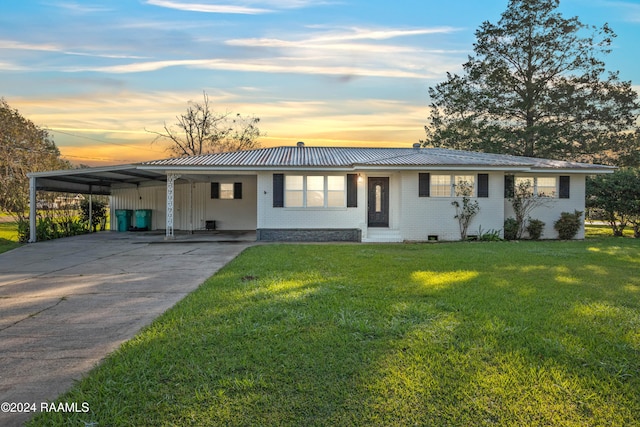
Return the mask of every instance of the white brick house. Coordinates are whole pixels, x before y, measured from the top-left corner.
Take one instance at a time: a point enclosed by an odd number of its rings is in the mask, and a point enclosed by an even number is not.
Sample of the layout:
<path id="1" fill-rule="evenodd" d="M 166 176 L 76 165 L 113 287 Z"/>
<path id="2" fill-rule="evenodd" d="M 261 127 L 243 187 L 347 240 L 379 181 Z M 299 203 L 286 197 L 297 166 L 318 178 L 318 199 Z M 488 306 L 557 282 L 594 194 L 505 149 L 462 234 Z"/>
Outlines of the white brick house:
<path id="1" fill-rule="evenodd" d="M 480 210 L 471 223 L 468 234 L 473 235 L 479 230 L 502 230 L 505 219 L 514 215 L 506 195 L 514 184 L 526 179 L 533 184 L 535 192 L 548 196 L 544 205 L 533 212 L 531 216 L 547 223 L 542 238 L 557 238 L 553 223 L 563 211 L 585 210 L 585 177 L 590 174 L 611 173 L 615 168 L 599 165 L 442 149 L 419 148 L 372 148 L 306 147 L 299 142 L 297 146 L 271 148 L 161 160 L 130 165 L 31 174 L 32 190 L 58 190 L 111 195 L 111 229 L 117 229 L 115 211 L 147 209 L 152 211 L 150 229 L 165 230 L 167 238 L 171 238 L 175 230 L 195 231 L 215 227 L 219 230 L 256 230 L 257 240 L 358 241 L 369 242 L 396 241 L 459 240 L 460 235 L 452 201 L 461 199 L 457 184 L 463 181 L 472 187 L 472 200 L 478 200 Z M 585 237 L 582 230 L 576 238 Z"/>

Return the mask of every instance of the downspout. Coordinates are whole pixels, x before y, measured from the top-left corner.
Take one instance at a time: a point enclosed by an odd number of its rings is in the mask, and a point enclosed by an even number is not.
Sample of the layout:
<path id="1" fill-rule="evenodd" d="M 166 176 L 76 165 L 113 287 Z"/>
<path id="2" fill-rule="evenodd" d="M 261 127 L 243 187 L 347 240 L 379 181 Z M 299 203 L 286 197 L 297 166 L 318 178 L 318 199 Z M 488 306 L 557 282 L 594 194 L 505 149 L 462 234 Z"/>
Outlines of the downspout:
<path id="1" fill-rule="evenodd" d="M 32 176 L 29 179 L 30 205 L 29 221 L 30 227 L 30 232 L 29 243 L 36 243 L 36 217 L 37 213 L 36 208 L 36 177 Z"/>

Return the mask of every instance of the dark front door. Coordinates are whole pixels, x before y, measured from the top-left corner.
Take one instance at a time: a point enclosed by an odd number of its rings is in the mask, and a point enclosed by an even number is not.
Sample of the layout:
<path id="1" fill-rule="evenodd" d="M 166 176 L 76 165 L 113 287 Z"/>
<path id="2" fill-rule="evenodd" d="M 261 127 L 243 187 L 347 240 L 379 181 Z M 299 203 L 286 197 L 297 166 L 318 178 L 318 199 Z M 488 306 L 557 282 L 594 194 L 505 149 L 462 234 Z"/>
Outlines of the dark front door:
<path id="1" fill-rule="evenodd" d="M 372 177 L 368 179 L 368 227 L 389 227 L 389 177 Z"/>

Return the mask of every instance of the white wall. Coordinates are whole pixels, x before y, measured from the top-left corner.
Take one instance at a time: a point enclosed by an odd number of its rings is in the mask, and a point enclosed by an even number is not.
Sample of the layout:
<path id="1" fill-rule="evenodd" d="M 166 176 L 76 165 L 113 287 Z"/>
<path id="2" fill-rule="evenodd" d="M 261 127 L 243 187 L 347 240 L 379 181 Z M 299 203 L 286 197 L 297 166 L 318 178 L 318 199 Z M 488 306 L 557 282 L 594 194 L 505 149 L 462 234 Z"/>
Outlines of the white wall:
<path id="1" fill-rule="evenodd" d="M 256 193 L 257 181 L 255 176 L 221 175 L 202 177 L 207 181 L 189 182 L 182 179 L 176 181 L 174 191 L 174 229 L 188 231 L 205 229 L 205 220 L 216 220 L 216 227 L 221 230 L 255 230 L 257 222 L 257 208 Z M 114 210 L 123 209 L 152 209 L 152 230 L 164 230 L 166 226 L 166 184 L 135 188 L 121 188 L 113 190 L 111 200 L 111 230 L 117 230 L 117 221 Z M 230 200 L 210 199 L 210 182 L 243 182 L 243 197 L 239 200 Z M 132 225 L 136 225 L 134 220 Z"/>
<path id="2" fill-rule="evenodd" d="M 159 204 L 165 203 L 164 200 L 158 200 L 158 190 L 160 189 L 166 193 L 166 186 L 162 186 L 141 186 L 137 188 L 113 188 L 110 203 L 111 211 L 110 216 L 111 230 L 117 230 L 117 219 L 115 213 L 116 210 L 125 209 L 133 210 L 142 209 L 152 209 L 152 229 L 164 228 L 164 216 L 159 220 L 157 213 Z M 132 226 L 135 226 L 135 214 L 132 220 Z M 162 207 L 163 212 L 166 207 Z M 163 226 L 158 227 L 159 223 Z"/>
<path id="3" fill-rule="evenodd" d="M 272 171 L 264 171 L 255 176 L 245 175 L 226 175 L 208 176 L 202 181 L 191 183 L 182 180 L 176 181 L 174 221 L 176 230 L 205 229 L 205 220 L 215 220 L 220 230 L 251 230 L 259 228 L 360 228 L 367 235 L 367 177 L 389 176 L 390 186 L 390 229 L 397 230 L 403 240 L 416 241 L 427 240 L 429 235 L 437 235 L 439 240 L 460 240 L 460 234 L 452 201 L 461 198 L 418 197 L 418 171 L 406 171 L 394 173 L 360 172 L 361 179 L 358 185 L 358 206 L 354 208 L 273 208 Z M 117 229 L 115 209 L 152 209 L 152 229 L 166 229 L 166 185 L 144 187 L 114 189 L 111 200 L 111 230 Z M 492 229 L 502 231 L 504 219 L 514 215 L 510 203 L 504 199 L 504 172 L 483 172 L 489 174 L 489 198 L 473 198 L 480 203 L 480 212 L 473 218 L 468 231 L 469 236 L 477 233 L 480 226 L 484 232 Z M 570 175 L 570 199 L 549 199 L 546 205 L 535 210 L 531 216 L 547 223 L 542 238 L 558 238 L 553 225 L 563 211 L 572 212 L 577 209 L 584 212 L 585 198 L 585 175 Z M 243 200 L 223 200 L 210 198 L 210 182 L 243 182 Z M 584 238 L 583 227 L 576 238 Z"/>
<path id="4" fill-rule="evenodd" d="M 403 240 L 416 241 L 427 240 L 429 235 L 437 235 L 439 241 L 460 240 L 460 234 L 458 220 L 453 217 L 457 214 L 455 208 L 451 203 L 455 200 L 461 201 L 461 197 L 418 197 L 419 186 L 418 172 L 407 171 L 402 173 L 402 207 L 401 212 L 402 234 Z M 472 198 L 472 201 L 478 201 L 480 210 L 470 223 L 467 235 L 477 235 L 480 226 L 485 233 L 492 229 L 498 231 L 503 230 L 503 217 L 504 173 L 494 172 L 489 174 L 489 198 Z M 430 173 L 441 174 L 455 173 L 450 171 L 439 171 Z M 480 171 L 471 174 L 488 173 Z"/>
<path id="5" fill-rule="evenodd" d="M 572 213 L 576 210 L 583 212 L 581 219 L 583 224 L 575 238 L 580 239 L 584 238 L 585 187 L 585 183 L 586 179 L 584 175 L 575 175 L 570 175 L 570 198 L 566 199 L 552 198 L 546 199 L 544 205 L 537 208 L 530 214 L 531 218 L 542 220 L 546 224 L 541 239 L 557 239 L 558 235 L 554 227 L 554 222 L 560 218 L 561 212 L 568 212 Z M 515 217 L 511 203 L 505 199 L 504 206 L 505 218 Z M 527 176 L 555 176 L 558 182 L 560 174 L 556 175 L 542 174 L 527 174 Z"/>
<path id="6" fill-rule="evenodd" d="M 203 193 L 204 201 L 204 210 L 198 218 L 197 224 L 201 228 L 205 228 L 205 220 L 215 220 L 217 229 L 224 230 L 255 230 L 257 223 L 257 181 L 256 176 L 220 175 L 211 177 L 211 182 L 228 183 L 242 182 L 242 199 L 229 200 L 223 199 L 211 199 L 210 194 L 210 183 L 198 183 L 198 189 L 199 193 Z"/>
<path id="7" fill-rule="evenodd" d="M 320 229 L 325 228 L 361 228 L 365 226 L 366 216 L 365 192 L 366 179 L 358 183 L 358 207 L 354 208 L 273 208 L 273 174 L 278 172 L 269 171 L 259 173 L 257 190 L 258 202 L 257 228 L 279 228 L 283 229 L 294 228 Z M 335 173 L 334 175 L 346 176 L 346 173 Z M 322 175 L 330 175 L 330 173 L 321 172 Z"/>

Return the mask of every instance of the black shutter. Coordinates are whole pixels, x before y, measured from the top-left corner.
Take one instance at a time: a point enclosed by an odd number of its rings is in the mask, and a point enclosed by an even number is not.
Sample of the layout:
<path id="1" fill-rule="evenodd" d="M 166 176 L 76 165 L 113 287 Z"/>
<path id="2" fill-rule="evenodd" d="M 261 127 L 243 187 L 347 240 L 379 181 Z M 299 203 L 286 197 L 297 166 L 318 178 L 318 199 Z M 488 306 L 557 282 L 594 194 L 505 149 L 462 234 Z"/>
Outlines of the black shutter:
<path id="1" fill-rule="evenodd" d="M 216 182 L 212 182 L 211 185 L 211 199 L 219 199 L 220 197 L 220 183 Z"/>
<path id="2" fill-rule="evenodd" d="M 234 191 L 233 198 L 236 199 L 242 199 L 242 184 L 241 182 L 238 182 L 234 183 Z"/>
<path id="3" fill-rule="evenodd" d="M 357 207 L 357 184 L 358 174 L 347 174 L 347 207 Z"/>
<path id="4" fill-rule="evenodd" d="M 478 182 L 477 191 L 477 197 L 481 198 L 485 198 L 489 197 L 489 175 L 487 174 L 478 174 L 477 177 Z"/>
<path id="5" fill-rule="evenodd" d="M 428 173 L 419 173 L 419 197 L 430 197 L 430 174 Z"/>
<path id="6" fill-rule="evenodd" d="M 559 179 L 559 198 L 566 198 L 566 199 L 570 198 L 570 176 L 560 176 Z"/>
<path id="7" fill-rule="evenodd" d="M 273 208 L 279 208 L 284 207 L 284 174 L 273 174 Z"/>
<path id="8" fill-rule="evenodd" d="M 504 197 L 507 198 L 513 198 L 515 194 L 515 176 L 513 175 L 505 175 L 504 180 Z"/>

